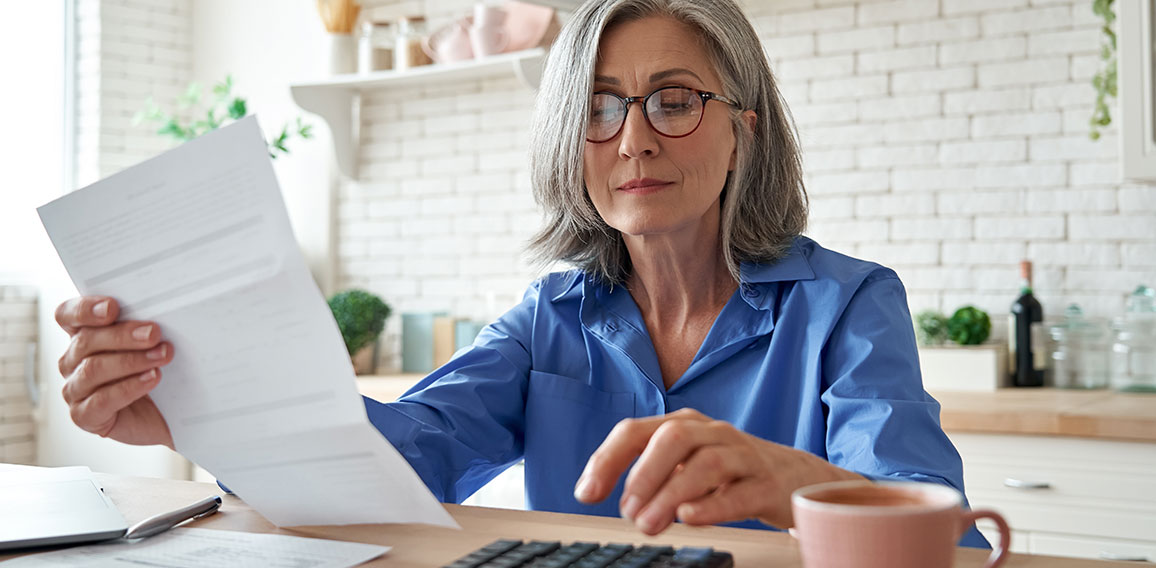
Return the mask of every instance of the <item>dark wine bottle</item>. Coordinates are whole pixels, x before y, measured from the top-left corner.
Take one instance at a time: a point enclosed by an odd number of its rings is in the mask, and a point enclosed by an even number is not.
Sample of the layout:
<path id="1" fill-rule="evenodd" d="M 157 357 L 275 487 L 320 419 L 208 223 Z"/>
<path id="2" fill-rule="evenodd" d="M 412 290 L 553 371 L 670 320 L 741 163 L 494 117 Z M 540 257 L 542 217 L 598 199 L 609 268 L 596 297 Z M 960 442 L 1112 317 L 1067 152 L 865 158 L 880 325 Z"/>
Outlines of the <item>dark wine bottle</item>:
<path id="1" fill-rule="evenodd" d="M 1019 298 L 1011 305 L 1011 312 L 1009 322 L 1009 361 L 1012 383 L 1016 387 L 1040 387 L 1044 385 L 1044 374 L 1046 355 L 1042 345 L 1043 335 L 1042 325 L 1043 311 L 1041 304 L 1033 295 L 1032 284 L 1032 264 L 1025 260 L 1020 265 L 1023 282 Z"/>

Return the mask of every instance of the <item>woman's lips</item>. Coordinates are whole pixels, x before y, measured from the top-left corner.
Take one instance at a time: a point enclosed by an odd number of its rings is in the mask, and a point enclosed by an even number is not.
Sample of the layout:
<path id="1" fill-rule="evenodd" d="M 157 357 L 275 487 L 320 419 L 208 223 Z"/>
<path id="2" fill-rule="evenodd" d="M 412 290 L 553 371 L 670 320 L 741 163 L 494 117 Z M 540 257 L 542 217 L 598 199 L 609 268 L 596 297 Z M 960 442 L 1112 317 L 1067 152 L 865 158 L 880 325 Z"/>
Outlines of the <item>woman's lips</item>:
<path id="1" fill-rule="evenodd" d="M 652 193 L 663 190 L 674 183 L 650 178 L 642 178 L 629 181 L 618 187 L 618 191 L 639 195 Z"/>

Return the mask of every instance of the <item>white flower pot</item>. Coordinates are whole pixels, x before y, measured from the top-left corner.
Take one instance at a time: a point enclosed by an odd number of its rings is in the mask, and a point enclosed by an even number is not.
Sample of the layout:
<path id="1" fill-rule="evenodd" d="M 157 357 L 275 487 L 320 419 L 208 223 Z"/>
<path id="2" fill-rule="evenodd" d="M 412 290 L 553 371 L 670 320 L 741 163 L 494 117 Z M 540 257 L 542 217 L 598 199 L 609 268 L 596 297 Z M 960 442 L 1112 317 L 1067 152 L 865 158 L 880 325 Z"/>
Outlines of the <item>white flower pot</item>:
<path id="1" fill-rule="evenodd" d="M 995 343 L 975 346 L 967 346 L 919 347 L 919 356 L 924 388 L 929 391 L 992 391 L 1010 386 L 1007 346 L 1001 343 Z"/>

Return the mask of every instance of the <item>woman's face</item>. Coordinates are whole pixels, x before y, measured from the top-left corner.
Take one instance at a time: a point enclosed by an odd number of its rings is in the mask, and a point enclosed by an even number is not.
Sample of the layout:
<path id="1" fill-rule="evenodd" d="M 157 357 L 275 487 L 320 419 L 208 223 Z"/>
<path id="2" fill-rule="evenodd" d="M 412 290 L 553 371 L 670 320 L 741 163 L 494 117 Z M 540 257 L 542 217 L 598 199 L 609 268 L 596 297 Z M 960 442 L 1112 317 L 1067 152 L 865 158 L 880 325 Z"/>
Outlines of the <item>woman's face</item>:
<path id="1" fill-rule="evenodd" d="M 608 225 L 629 236 L 655 236 L 717 227 L 720 197 L 728 171 L 733 168 L 735 142 L 728 104 L 710 100 L 703 108 L 702 122 L 691 135 L 673 139 L 655 132 L 644 118 L 641 102 L 630 104 L 622 130 L 614 137 L 602 143 L 586 142 L 584 153 L 584 175 L 587 191 L 598 213 Z M 594 92 L 611 92 L 622 97 L 645 96 L 662 87 L 679 86 L 725 95 L 718 77 L 694 30 L 675 20 L 653 17 L 615 25 L 602 36 L 595 73 Z"/>

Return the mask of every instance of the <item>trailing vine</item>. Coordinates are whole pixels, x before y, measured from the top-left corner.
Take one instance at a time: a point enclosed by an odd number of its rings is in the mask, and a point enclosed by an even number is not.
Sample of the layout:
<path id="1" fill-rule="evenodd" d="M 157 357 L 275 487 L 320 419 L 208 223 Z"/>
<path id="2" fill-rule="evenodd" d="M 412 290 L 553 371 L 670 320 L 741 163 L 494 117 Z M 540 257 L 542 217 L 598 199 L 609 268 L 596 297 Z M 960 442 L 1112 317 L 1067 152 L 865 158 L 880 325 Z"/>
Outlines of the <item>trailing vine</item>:
<path id="1" fill-rule="evenodd" d="M 1090 137 L 1094 140 L 1099 139 L 1101 134 L 1100 130 L 1111 124 L 1111 112 L 1107 100 L 1110 96 L 1114 100 L 1117 96 L 1117 38 L 1113 28 L 1117 16 L 1113 8 L 1114 0 L 1093 0 L 1093 12 L 1103 20 L 1101 46 L 1101 67 L 1098 73 L 1092 78 L 1092 83 L 1096 91 L 1096 98 L 1090 122 Z"/>

